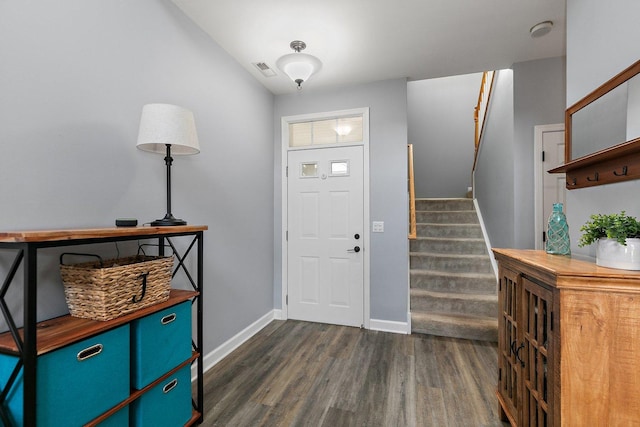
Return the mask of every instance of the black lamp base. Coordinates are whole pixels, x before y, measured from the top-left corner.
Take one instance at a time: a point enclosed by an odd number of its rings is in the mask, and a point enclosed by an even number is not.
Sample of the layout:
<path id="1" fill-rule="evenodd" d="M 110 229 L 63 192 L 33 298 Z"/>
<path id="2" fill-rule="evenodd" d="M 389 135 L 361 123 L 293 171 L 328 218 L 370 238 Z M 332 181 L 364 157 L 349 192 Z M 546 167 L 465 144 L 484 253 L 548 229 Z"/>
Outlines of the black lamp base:
<path id="1" fill-rule="evenodd" d="M 155 220 L 156 221 L 151 222 L 151 226 L 174 226 L 187 225 L 187 222 L 184 220 L 175 218 L 170 214 L 166 214 L 164 218 Z"/>

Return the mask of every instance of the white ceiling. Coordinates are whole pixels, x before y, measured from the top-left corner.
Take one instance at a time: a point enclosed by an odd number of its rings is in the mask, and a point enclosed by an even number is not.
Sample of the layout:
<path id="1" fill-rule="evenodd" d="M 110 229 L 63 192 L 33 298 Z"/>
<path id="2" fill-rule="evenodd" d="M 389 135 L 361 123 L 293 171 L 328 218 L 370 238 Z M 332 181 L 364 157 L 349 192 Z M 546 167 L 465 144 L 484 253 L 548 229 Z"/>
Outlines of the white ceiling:
<path id="1" fill-rule="evenodd" d="M 398 78 L 417 80 L 463 74 L 511 67 L 513 63 L 565 55 L 565 0 L 261 0 L 171 0 L 187 15 L 267 88 L 275 94 L 293 93 L 297 87 L 275 65 L 280 56 L 294 52 L 288 47 L 291 40 L 303 40 L 307 45 L 306 53 L 316 56 L 323 64 L 322 69 L 303 84 L 303 90 L 309 90 Z M 544 20 L 554 21 L 551 33 L 539 38 L 530 38 L 529 28 Z M 264 77 L 253 64 L 257 62 L 264 62 L 278 73 L 273 77 Z"/>

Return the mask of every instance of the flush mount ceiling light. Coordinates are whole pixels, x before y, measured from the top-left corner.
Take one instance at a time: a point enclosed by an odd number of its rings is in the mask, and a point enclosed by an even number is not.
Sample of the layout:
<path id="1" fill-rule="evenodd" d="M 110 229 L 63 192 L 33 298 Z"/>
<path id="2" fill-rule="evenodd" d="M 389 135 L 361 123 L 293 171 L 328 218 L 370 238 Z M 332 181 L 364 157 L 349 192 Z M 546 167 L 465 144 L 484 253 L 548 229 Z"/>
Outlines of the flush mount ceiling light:
<path id="1" fill-rule="evenodd" d="M 541 37 L 549 33 L 553 27 L 553 22 L 551 21 L 545 21 L 537 24 L 530 28 L 530 34 L 532 38 L 536 38 Z"/>
<path id="2" fill-rule="evenodd" d="M 276 65 L 280 69 L 297 84 L 298 89 L 301 89 L 301 84 L 306 81 L 321 68 L 322 64 L 317 58 L 308 54 L 302 53 L 300 52 L 306 48 L 306 44 L 302 41 L 297 40 L 290 42 L 290 47 L 296 52 L 289 54 L 283 56 L 277 60 Z"/>

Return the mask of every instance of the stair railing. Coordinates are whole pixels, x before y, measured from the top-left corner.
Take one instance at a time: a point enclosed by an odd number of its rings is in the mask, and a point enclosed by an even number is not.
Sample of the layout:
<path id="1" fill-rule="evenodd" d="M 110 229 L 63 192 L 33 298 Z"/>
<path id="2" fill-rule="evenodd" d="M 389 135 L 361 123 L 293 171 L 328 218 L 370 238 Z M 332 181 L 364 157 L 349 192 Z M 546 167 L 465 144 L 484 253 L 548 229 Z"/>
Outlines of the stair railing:
<path id="1" fill-rule="evenodd" d="M 474 110 L 475 134 L 474 142 L 475 148 L 474 159 L 472 171 L 475 171 L 483 131 L 489 103 L 492 91 L 495 71 L 488 71 L 483 73 L 477 104 Z"/>
<path id="2" fill-rule="evenodd" d="M 417 237 L 416 210 L 415 203 L 415 184 L 414 169 L 413 146 L 412 144 L 408 144 L 408 180 L 409 202 L 409 232 L 408 239 L 416 239 Z"/>

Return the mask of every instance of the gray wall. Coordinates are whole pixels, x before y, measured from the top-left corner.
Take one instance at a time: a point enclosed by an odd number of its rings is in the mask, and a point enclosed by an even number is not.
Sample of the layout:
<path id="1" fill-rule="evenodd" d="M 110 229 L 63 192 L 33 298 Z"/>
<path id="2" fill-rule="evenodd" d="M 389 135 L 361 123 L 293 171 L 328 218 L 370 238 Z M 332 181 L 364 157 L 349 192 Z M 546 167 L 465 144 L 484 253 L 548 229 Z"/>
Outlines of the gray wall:
<path id="1" fill-rule="evenodd" d="M 370 251 L 371 267 L 370 300 L 371 308 L 370 315 L 371 319 L 406 322 L 408 310 L 408 260 L 407 237 L 408 230 L 407 171 L 407 85 L 404 78 L 318 92 L 309 87 L 296 94 L 277 96 L 275 100 L 274 128 L 275 136 L 273 141 L 275 161 L 274 250 L 275 255 L 274 304 L 276 308 L 281 308 L 282 277 L 279 269 L 281 264 L 281 240 L 282 236 L 281 217 L 281 138 L 280 123 L 283 116 L 322 112 L 363 107 L 370 107 L 370 203 L 371 221 L 385 221 L 385 233 L 371 233 Z"/>
<path id="2" fill-rule="evenodd" d="M 173 166 L 173 212 L 193 224 L 208 224 L 210 228 L 205 234 L 205 353 L 213 349 L 273 308 L 273 185 L 273 96 L 167 0 L 101 1 L 68 0 L 64 2 L 0 2 L 0 141 L 4 152 L 0 159 L 1 229 L 6 230 L 113 226 L 115 217 L 136 217 L 143 223 L 165 215 L 165 168 L 162 156 L 139 151 L 135 146 L 142 105 L 152 102 L 167 102 L 184 106 L 194 112 L 202 151 L 198 156 L 176 157 Z M 56 257 L 48 251 L 41 258 L 40 319 L 66 313 Z M 10 293 L 12 310 L 21 317 L 22 302 L 17 288 Z M 0 252 L 0 276 L 4 277 L 9 264 L 9 253 Z M 115 255 L 115 246 L 87 249 Z"/>
<path id="3" fill-rule="evenodd" d="M 474 192 L 480 208 L 492 247 L 512 247 L 514 239 L 514 150 L 513 137 L 514 133 L 513 104 L 513 70 L 501 70 L 496 74 L 485 131 L 481 144 L 475 173 Z"/>
<path id="4" fill-rule="evenodd" d="M 473 113 L 477 100 L 483 73 L 465 75 L 409 82 L 407 86 L 408 112 L 408 127 L 409 143 L 414 144 L 414 165 L 416 185 L 416 198 L 465 197 L 471 182 L 471 170 L 473 165 L 474 147 L 474 131 Z"/>
<path id="5" fill-rule="evenodd" d="M 513 148 L 514 164 L 514 198 L 516 202 L 514 208 L 514 238 L 513 247 L 520 248 L 535 248 L 534 223 L 534 127 L 538 125 L 564 123 L 565 97 L 565 57 L 547 59 L 523 62 L 514 64 L 513 69 L 514 144 Z"/>
<path id="6" fill-rule="evenodd" d="M 640 14 L 640 3 L 636 0 L 616 0 L 605 2 L 597 0 L 567 0 L 567 106 L 573 105 L 577 101 L 640 58 L 640 28 L 637 24 L 637 18 Z M 627 182 L 569 191 L 567 193 L 567 217 L 570 227 L 573 255 L 594 257 L 595 251 L 594 244 L 586 248 L 577 248 L 577 242 L 580 235 L 579 228 L 587 221 L 590 214 L 599 213 L 615 213 L 625 209 L 628 214 L 640 217 L 640 181 L 636 180 Z"/>

